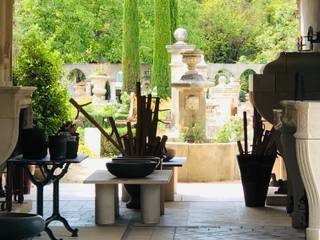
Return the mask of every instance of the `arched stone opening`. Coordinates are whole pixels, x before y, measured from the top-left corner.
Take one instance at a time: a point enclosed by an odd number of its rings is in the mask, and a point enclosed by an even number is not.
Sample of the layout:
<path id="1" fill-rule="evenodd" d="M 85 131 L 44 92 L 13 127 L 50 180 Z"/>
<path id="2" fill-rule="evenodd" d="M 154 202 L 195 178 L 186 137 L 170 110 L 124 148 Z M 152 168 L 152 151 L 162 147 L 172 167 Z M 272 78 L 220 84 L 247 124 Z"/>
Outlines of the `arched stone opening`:
<path id="1" fill-rule="evenodd" d="M 256 73 L 254 70 L 249 68 L 242 72 L 242 74 L 240 76 L 240 88 L 239 99 L 241 102 L 245 102 L 247 99 L 246 100 L 246 95 L 249 91 L 249 79 L 252 75 Z"/>
<path id="2" fill-rule="evenodd" d="M 222 81 L 227 84 L 233 81 L 234 81 L 235 77 L 233 73 L 227 69 L 222 69 L 220 70 L 214 74 L 212 81 L 213 80 L 215 84 L 216 85 L 217 85 L 221 83 L 221 81 Z"/>
<path id="3" fill-rule="evenodd" d="M 77 68 L 76 68 L 72 70 L 71 70 L 67 76 L 68 81 L 72 83 L 78 83 L 86 80 L 86 74 L 85 76 L 84 72 Z"/>

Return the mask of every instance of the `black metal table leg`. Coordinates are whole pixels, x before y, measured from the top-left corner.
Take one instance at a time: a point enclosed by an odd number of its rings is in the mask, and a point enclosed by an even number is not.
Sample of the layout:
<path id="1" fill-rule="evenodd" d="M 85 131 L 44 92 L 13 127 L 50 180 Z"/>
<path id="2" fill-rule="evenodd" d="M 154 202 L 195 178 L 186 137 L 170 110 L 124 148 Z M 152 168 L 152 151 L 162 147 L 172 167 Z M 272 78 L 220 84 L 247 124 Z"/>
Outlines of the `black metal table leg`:
<path id="1" fill-rule="evenodd" d="M 64 226 L 72 235 L 72 237 L 77 237 L 78 235 L 78 230 L 76 227 L 75 229 L 71 228 L 71 227 L 68 222 L 65 218 L 61 216 L 59 208 L 59 186 L 60 178 L 58 178 L 54 181 L 53 186 L 53 211 L 52 215 L 48 218 L 46 220 L 46 226 L 47 226 L 53 221 L 58 221 L 62 222 Z"/>

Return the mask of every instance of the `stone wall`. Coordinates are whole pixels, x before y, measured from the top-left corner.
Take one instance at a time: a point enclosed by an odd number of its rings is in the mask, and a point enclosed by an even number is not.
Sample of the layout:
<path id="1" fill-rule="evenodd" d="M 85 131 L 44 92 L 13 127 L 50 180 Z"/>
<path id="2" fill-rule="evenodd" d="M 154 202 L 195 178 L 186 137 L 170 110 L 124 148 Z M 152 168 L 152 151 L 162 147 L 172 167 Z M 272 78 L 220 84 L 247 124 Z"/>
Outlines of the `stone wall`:
<path id="1" fill-rule="evenodd" d="M 176 156 L 183 156 L 187 158 L 187 160 L 184 166 L 178 170 L 178 182 L 206 182 L 229 181 L 239 180 L 240 178 L 238 166 L 236 160 L 236 156 L 238 152 L 236 143 L 210 143 L 198 144 L 182 143 L 173 142 L 167 144 L 167 147 L 176 150 Z"/>

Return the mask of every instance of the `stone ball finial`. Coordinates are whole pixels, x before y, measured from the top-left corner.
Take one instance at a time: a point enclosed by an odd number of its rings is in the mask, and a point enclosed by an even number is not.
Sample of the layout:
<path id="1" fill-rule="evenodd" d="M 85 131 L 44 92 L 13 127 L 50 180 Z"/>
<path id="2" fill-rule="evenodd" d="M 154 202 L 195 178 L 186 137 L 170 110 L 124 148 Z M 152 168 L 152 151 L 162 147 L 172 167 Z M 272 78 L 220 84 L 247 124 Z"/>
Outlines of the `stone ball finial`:
<path id="1" fill-rule="evenodd" d="M 187 41 L 188 34 L 186 29 L 182 28 L 179 28 L 175 30 L 174 35 L 174 36 L 176 40 L 176 44 L 185 44 L 186 39 Z"/>

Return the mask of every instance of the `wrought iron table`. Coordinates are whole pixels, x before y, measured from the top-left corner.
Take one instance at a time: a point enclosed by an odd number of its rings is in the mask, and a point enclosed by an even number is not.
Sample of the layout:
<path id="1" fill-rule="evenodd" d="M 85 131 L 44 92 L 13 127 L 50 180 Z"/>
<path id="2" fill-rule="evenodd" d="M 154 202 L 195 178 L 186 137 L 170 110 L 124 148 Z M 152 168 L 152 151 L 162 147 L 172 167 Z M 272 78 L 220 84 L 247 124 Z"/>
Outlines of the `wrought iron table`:
<path id="1" fill-rule="evenodd" d="M 59 182 L 65 175 L 68 171 L 70 165 L 74 163 L 80 163 L 88 157 L 85 155 L 79 155 L 77 158 L 73 159 L 55 160 L 51 160 L 49 156 L 48 156 L 43 159 L 36 160 L 24 159 L 21 155 L 8 160 L 7 167 L 9 172 L 13 165 L 18 165 L 25 169 L 29 178 L 33 184 L 37 187 L 37 214 L 43 216 L 43 192 L 44 186 L 52 182 L 53 184 L 53 212 L 51 216 L 46 219 L 46 225 L 45 232 L 47 233 L 51 240 L 57 240 L 48 225 L 53 221 L 58 221 L 62 222 L 65 227 L 72 235 L 72 237 L 78 237 L 78 228 L 73 229 L 65 218 L 61 216 L 59 208 Z M 8 177 L 7 187 L 8 187 L 6 199 L 7 203 L 7 209 L 10 211 L 12 207 L 12 185 L 13 181 L 12 177 Z M 42 175 L 42 179 L 37 179 L 32 173 L 28 167 L 30 165 L 34 165 L 38 166 L 40 170 Z M 8 174 L 8 176 L 12 176 L 12 174 Z M 57 173 L 58 169 L 61 172 Z"/>

